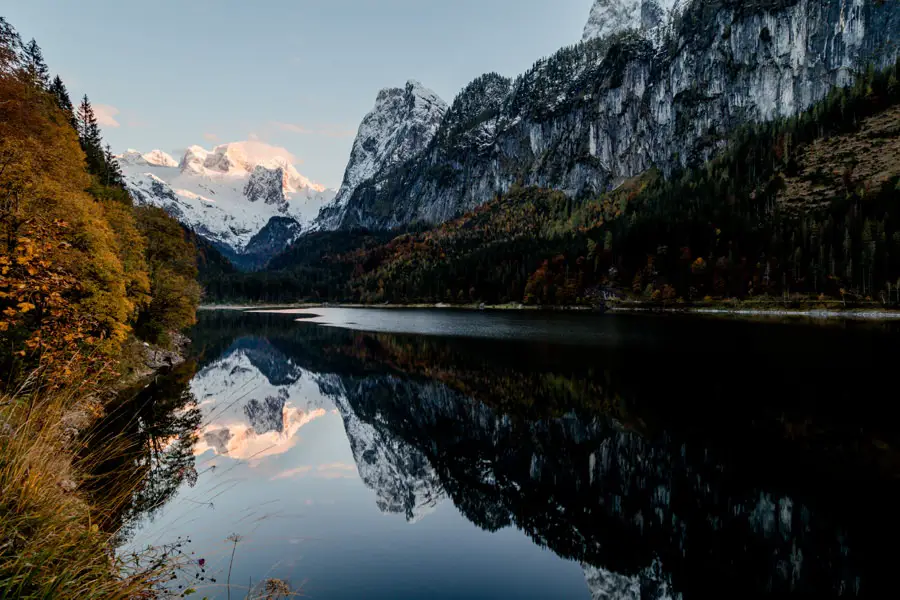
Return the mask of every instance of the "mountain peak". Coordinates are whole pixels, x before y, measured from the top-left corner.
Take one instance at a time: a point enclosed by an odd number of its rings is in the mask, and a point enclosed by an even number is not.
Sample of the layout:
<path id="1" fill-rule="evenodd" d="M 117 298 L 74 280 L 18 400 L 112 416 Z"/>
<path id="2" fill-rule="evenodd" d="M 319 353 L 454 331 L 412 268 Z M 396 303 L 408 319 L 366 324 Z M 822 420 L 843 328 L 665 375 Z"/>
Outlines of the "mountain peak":
<path id="1" fill-rule="evenodd" d="M 131 149 L 119 157 L 127 186 L 136 202 L 161 207 L 228 255 L 233 260 L 246 260 L 246 264 L 258 264 L 280 250 L 316 217 L 321 207 L 334 199 L 334 192 L 300 174 L 293 165 L 294 158 L 288 150 L 256 141 L 243 141 L 218 145 L 210 151 L 196 144 L 188 147 L 179 163 L 163 152 L 157 150 L 146 154 Z M 261 251 L 257 235 L 265 238 L 265 249 Z"/>
<path id="2" fill-rule="evenodd" d="M 116 157 L 120 162 L 126 165 L 136 165 L 162 167 L 177 167 L 179 163 L 174 160 L 169 154 L 157 149 L 145 154 L 143 154 L 134 149 L 128 149 L 125 153 Z"/>
<path id="3" fill-rule="evenodd" d="M 319 193 L 328 191 L 325 186 L 314 182 L 298 172 L 293 163 L 296 159 L 288 150 L 257 141 L 239 141 L 217 145 L 211 151 L 197 145 L 189 146 L 180 164 L 181 171 L 211 177 L 249 177 L 259 166 L 271 171 L 281 169 L 284 173 L 284 193 L 291 194 L 306 190 Z"/>
<path id="4" fill-rule="evenodd" d="M 143 155 L 143 157 L 150 165 L 166 167 L 177 167 L 179 164 L 172 156 L 158 149 L 155 149 L 148 153 Z"/>
<path id="5" fill-rule="evenodd" d="M 583 33 L 583 41 L 606 37 L 629 30 L 645 32 L 650 31 L 669 21 L 674 14 L 686 0 L 595 0 Z"/>
<path id="6" fill-rule="evenodd" d="M 376 109 L 386 103 L 399 99 L 403 99 L 407 101 L 422 102 L 436 104 L 444 104 L 443 100 L 432 90 L 426 87 L 417 80 L 411 79 L 406 82 L 405 87 L 390 87 L 381 89 L 376 97 Z"/>
<path id="7" fill-rule="evenodd" d="M 415 156 L 424 150 L 433 138 L 448 108 L 446 103 L 436 93 L 412 78 L 403 88 L 384 88 L 377 94 L 375 106 L 363 119 L 353 146 L 342 185 L 333 203 L 325 207 L 317 220 L 320 227 L 330 229 L 338 227 L 343 216 L 343 208 L 360 183 Z"/>

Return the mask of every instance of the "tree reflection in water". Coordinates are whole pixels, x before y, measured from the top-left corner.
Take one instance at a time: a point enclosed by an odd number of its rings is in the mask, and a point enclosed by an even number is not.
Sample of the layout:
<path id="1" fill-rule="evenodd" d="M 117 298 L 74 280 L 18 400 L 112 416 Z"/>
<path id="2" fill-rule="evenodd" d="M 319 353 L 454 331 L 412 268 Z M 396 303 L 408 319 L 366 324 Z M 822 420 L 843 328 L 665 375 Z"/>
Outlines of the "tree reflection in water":
<path id="1" fill-rule="evenodd" d="M 100 527 L 109 532 L 117 532 L 121 539 L 126 539 L 136 520 L 150 517 L 171 498 L 183 484 L 193 485 L 197 478 L 193 449 L 201 421 L 201 413 L 188 385 L 196 372 L 196 361 L 190 361 L 159 373 L 148 383 L 142 382 L 133 388 L 123 391 L 104 417 L 85 436 L 85 448 L 80 457 L 81 467 L 88 476 L 82 487 L 95 499 L 94 505 L 106 508 L 105 514 L 95 515 Z"/>

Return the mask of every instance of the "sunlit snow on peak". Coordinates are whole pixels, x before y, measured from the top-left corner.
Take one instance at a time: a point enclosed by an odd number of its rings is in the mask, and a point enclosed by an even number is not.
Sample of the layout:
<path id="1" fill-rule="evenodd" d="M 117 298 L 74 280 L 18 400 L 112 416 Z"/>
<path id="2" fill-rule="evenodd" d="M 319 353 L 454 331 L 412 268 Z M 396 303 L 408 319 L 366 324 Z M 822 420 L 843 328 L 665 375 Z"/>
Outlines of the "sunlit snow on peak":
<path id="1" fill-rule="evenodd" d="M 130 150 L 118 157 L 128 189 L 138 203 L 158 206 L 210 241 L 240 254 L 257 234 L 274 218 L 291 218 L 300 225 L 297 230 L 306 230 L 321 208 L 334 198 L 336 191 L 328 189 L 298 172 L 294 164 L 297 160 L 287 149 L 252 140 L 220 144 L 210 150 L 198 145 L 189 146 L 179 162 L 158 149 L 144 155 L 136 150 Z"/>

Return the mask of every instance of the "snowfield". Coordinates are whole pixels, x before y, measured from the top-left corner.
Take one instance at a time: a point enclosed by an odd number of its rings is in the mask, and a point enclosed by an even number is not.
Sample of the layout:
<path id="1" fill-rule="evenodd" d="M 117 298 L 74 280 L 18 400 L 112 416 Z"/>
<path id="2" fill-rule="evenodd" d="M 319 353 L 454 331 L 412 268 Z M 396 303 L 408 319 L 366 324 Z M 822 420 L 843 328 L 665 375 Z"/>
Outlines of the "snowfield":
<path id="1" fill-rule="evenodd" d="M 323 206 L 333 200 L 336 192 L 312 181 L 298 172 L 292 163 L 292 157 L 286 150 L 258 142 L 247 141 L 220 145 L 210 151 L 198 146 L 189 147 L 180 162 L 158 149 L 145 154 L 132 150 L 118 156 L 127 187 L 137 203 L 160 207 L 211 242 L 241 255 L 253 238 L 275 217 L 288 217 L 298 222 L 305 231 Z M 284 247 L 294 240 L 284 240 Z"/>

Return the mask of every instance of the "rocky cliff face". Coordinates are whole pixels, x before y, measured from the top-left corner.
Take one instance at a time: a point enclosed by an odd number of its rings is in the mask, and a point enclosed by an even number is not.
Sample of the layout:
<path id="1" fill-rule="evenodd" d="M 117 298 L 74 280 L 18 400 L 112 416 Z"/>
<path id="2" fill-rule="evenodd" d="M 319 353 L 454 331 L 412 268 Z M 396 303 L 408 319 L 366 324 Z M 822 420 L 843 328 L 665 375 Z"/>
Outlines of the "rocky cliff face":
<path id="1" fill-rule="evenodd" d="M 660 39 L 667 33 L 688 2 L 684 0 L 595 0 L 583 34 L 583 41 L 606 37 L 629 30 L 639 31 L 653 38 Z"/>
<path id="2" fill-rule="evenodd" d="M 447 108 L 445 102 L 433 92 L 412 79 L 402 88 L 387 88 L 378 93 L 374 109 L 365 117 L 360 126 L 345 173 L 342 185 L 333 202 L 323 208 L 317 220 L 317 226 L 323 229 L 336 229 L 344 218 L 348 201 L 361 183 L 387 172 L 422 152 L 431 141 Z"/>
<path id="3" fill-rule="evenodd" d="M 357 185 L 343 201 L 336 219 L 340 225 L 386 228 L 417 222 L 437 223 L 470 209 L 507 190 L 515 182 L 557 189 L 575 197 L 604 191 L 655 165 L 668 174 L 680 166 L 703 162 L 723 148 L 729 132 L 739 125 L 797 114 L 825 96 L 833 87 L 851 84 L 855 73 L 869 65 L 883 67 L 897 60 L 900 34 L 900 3 L 864 0 L 761 0 L 749 3 L 729 0 L 677 2 L 673 0 L 597 1 L 582 43 L 541 61 L 505 89 L 500 77 L 475 82 L 460 94 L 425 150 L 394 169 Z"/>
<path id="4" fill-rule="evenodd" d="M 285 174 L 283 168 L 271 169 L 261 166 L 256 166 L 250 176 L 244 189 L 244 195 L 249 202 L 263 202 L 267 204 L 279 206 L 279 210 L 287 211 L 287 204 L 284 193 L 284 184 Z"/>
<path id="5" fill-rule="evenodd" d="M 364 415 L 359 412 L 358 403 L 360 398 L 376 397 L 383 393 L 393 393 L 405 390 L 404 382 L 391 377 L 366 379 L 344 378 L 337 375 L 318 375 L 317 381 L 323 394 L 331 398 L 343 418 L 346 432 L 360 477 L 366 485 L 376 493 L 376 502 L 382 512 L 402 515 L 410 522 L 416 522 L 434 510 L 445 497 L 435 470 L 423 453 L 403 440 L 391 434 L 385 423 L 380 422 L 378 414 Z"/>

